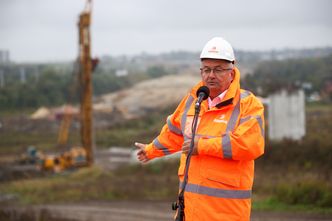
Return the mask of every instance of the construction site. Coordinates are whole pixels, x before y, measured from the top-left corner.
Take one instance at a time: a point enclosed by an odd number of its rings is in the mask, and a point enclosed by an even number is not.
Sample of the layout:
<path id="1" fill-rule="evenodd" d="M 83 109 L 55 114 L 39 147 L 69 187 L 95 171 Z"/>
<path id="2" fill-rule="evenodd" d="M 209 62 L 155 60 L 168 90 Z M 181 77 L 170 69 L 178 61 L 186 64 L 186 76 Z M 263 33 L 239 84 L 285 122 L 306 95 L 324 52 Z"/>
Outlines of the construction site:
<path id="1" fill-rule="evenodd" d="M 173 220 L 176 213 L 171 209 L 179 191 L 178 169 L 181 156 L 180 152 L 142 164 L 137 157 L 138 148 L 134 146 L 134 142 L 150 143 L 155 139 L 181 100 L 201 79 L 199 53 L 181 50 L 167 53 L 111 56 L 105 55 L 93 56 L 94 0 L 86 0 L 76 15 L 77 23 L 70 26 L 77 32 L 76 46 L 77 54 L 72 61 L 43 63 L 11 62 L 9 51 L 0 50 L 0 220 L 7 221 L 126 221 Z M 255 178 L 253 190 L 251 221 L 319 221 L 332 220 L 332 140 L 328 138 L 332 132 L 332 47 L 321 48 L 265 51 L 249 51 L 235 50 L 237 67 L 241 72 L 241 87 L 253 92 L 264 106 L 265 130 L 265 153 L 255 161 Z"/>

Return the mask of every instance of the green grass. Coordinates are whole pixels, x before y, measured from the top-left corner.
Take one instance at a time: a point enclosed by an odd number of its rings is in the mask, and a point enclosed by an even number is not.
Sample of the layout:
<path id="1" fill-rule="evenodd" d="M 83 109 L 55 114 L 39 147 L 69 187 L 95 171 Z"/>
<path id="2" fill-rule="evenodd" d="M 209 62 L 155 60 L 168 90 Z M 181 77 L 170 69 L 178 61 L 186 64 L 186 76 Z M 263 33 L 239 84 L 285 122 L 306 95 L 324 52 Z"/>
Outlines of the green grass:
<path id="1" fill-rule="evenodd" d="M 46 150 L 57 151 L 57 142 L 59 125 L 54 125 L 54 123 L 46 122 L 52 128 L 45 128 L 41 124 L 43 122 L 32 122 L 27 119 L 21 121 L 17 119 L 19 115 L 14 111 L 12 115 L 10 111 L 6 112 L 2 111 L 0 117 L 12 117 L 16 116 L 15 120 L 8 121 L 8 125 L 11 122 L 21 128 L 16 130 L 13 126 L 9 126 L 4 130 L 0 130 L 0 154 L 11 153 L 21 153 L 25 151 L 26 147 L 33 145 L 39 150 L 48 151 Z M 113 146 L 119 146 L 128 147 L 132 146 L 135 141 L 146 143 L 148 143 L 154 139 L 158 134 L 166 120 L 166 118 L 172 111 L 174 107 L 158 112 L 154 112 L 140 119 L 134 119 L 118 123 L 107 129 L 100 129 L 95 130 L 95 141 L 98 148 L 101 148 Z M 70 130 L 68 145 L 76 145 L 80 143 L 80 139 L 79 130 Z M 44 129 L 35 129 L 41 126 Z M 22 129 L 23 127 L 27 127 L 27 129 Z M 25 115 L 28 110 L 25 110 Z"/>
<path id="2" fill-rule="evenodd" d="M 332 110 L 332 104 L 330 103 L 331 104 L 327 103 L 314 102 L 310 103 L 306 103 L 306 111 L 310 113 L 311 112 L 318 112 L 316 111 L 323 112 L 331 112 Z"/>
<path id="3" fill-rule="evenodd" d="M 57 147 L 57 140 L 58 134 L 53 132 L 44 131 L 44 132 L 14 132 L 4 132 L 0 135 L 5 139 L 0 139 L 0 154 L 21 153 L 25 153 L 27 147 L 31 145 L 36 147 L 38 150 L 45 151 L 50 150 L 52 151 L 59 150 Z M 79 145 L 80 141 L 78 134 L 70 134 L 68 143 Z"/>
<path id="4" fill-rule="evenodd" d="M 38 144 L 39 148 L 46 149 L 50 149 L 55 144 L 56 140 L 56 134 L 50 133 L 45 133 L 41 134 L 35 133 L 9 132 L 11 133 L 4 133 L 1 135 L 5 138 L 4 139 L 0 139 L 0 147 L 1 145 L 0 153 L 4 153 L 2 154 L 13 152 L 17 152 L 18 150 L 22 151 L 26 146 Z"/>
<path id="5" fill-rule="evenodd" d="M 145 117 L 138 119 L 134 119 L 114 125 L 107 130 L 96 130 L 96 142 L 97 146 L 102 147 L 118 146 L 127 147 L 133 146 L 134 142 L 138 141 L 144 143 L 149 143 L 158 135 L 166 121 L 167 116 L 172 113 L 173 107 L 159 112 L 154 112 Z"/>
<path id="6" fill-rule="evenodd" d="M 332 208 L 330 207 L 331 208 L 320 207 L 312 205 L 302 204 L 291 205 L 280 201 L 273 197 L 269 197 L 269 198 L 262 200 L 254 200 L 252 204 L 252 209 L 256 211 L 272 211 L 293 212 L 310 213 L 323 214 L 332 214 Z"/>
<path id="7" fill-rule="evenodd" d="M 153 200 L 158 200 L 166 199 L 171 200 L 176 198 L 178 182 L 176 173 L 177 167 L 177 163 L 170 163 L 160 162 L 147 165 L 135 165 L 125 167 L 113 172 L 105 171 L 97 167 L 86 168 L 45 177 L 26 180 L 20 180 L 2 183 L 0 185 L 0 192 L 3 194 L 13 194 L 18 198 L 16 203 L 26 205 L 52 203 L 77 202 L 104 200 L 126 199 Z"/>
<path id="8" fill-rule="evenodd" d="M 96 142 L 98 147 L 108 147 L 115 146 L 130 147 L 134 145 L 134 142 L 149 143 L 155 138 L 158 134 L 157 130 L 147 128 L 145 129 L 139 129 L 123 128 L 119 128 L 117 129 L 113 129 L 105 131 L 97 131 L 96 134 Z"/>
<path id="9" fill-rule="evenodd" d="M 309 104 L 307 108 L 307 136 L 301 141 L 267 142 L 264 156 L 256 160 L 255 186 L 253 192 L 259 197 L 254 197 L 253 208 L 257 210 L 298 211 L 305 212 L 332 213 L 332 178 L 330 174 L 332 167 L 332 139 L 329 139 L 332 129 L 331 125 L 332 117 L 332 105 L 318 104 Z M 117 199 L 140 200 L 166 200 L 173 201 L 176 197 L 178 184 L 177 175 L 178 162 L 163 162 L 141 166 L 128 166 L 112 172 L 104 171 L 97 167 L 87 168 L 48 177 L 14 181 L 0 184 L 0 192 L 14 194 L 18 197 L 18 202 L 25 205 L 45 203 L 64 202 L 78 202 L 94 200 L 112 200 Z M 167 116 L 172 111 L 168 110 L 161 113 L 154 113 L 142 119 L 123 122 L 105 130 L 96 131 L 96 141 L 98 147 L 121 146 L 132 146 L 135 141 L 147 143 L 157 136 Z M 35 144 L 38 149 L 46 150 L 55 149 L 57 133 L 45 132 L 41 133 L 34 132 L 5 134 L 5 139 L 0 139 L 0 154 L 8 153 L 19 150 L 23 151 L 22 147 L 28 144 Z M 78 134 L 73 136 L 73 133 L 69 138 L 74 142 L 79 140 Z"/>
<path id="10" fill-rule="evenodd" d="M 3 117 L 13 117 L 21 115 L 30 115 L 37 110 L 35 109 L 37 108 L 26 108 L 22 109 L 14 109 L 6 110 L 0 109 L 0 116 Z"/>
<path id="11" fill-rule="evenodd" d="M 111 187 L 106 188 L 99 188 L 103 185 L 100 184 L 96 186 L 96 183 L 100 183 L 100 181 L 106 178 L 112 181 L 112 175 L 103 173 L 99 168 L 94 167 L 92 168 L 86 168 L 75 171 L 75 172 L 59 174 L 46 177 L 27 180 L 14 181 L 7 183 L 2 183 L 0 186 L 0 192 L 13 194 L 18 197 L 18 203 L 25 205 L 48 203 L 65 202 L 76 202 L 95 199 L 102 197 L 106 193 L 111 190 Z"/>
<path id="12" fill-rule="evenodd" d="M 17 198 L 16 203 L 23 205 L 58 203 L 98 201 L 117 200 L 161 200 L 172 201 L 176 198 L 178 189 L 178 179 L 176 173 L 179 162 L 171 160 L 167 162 L 163 161 L 145 165 L 132 165 L 120 168 L 114 172 L 105 171 L 97 167 L 85 168 L 77 170 L 35 179 L 14 181 L 0 184 L 0 193 L 14 194 Z M 253 204 L 253 210 L 262 211 L 282 211 L 308 213 L 332 214 L 332 205 L 324 205 L 317 203 L 311 203 L 304 198 L 299 201 L 292 201 L 302 195 L 308 195 L 318 202 L 320 198 L 309 193 L 315 192 L 315 189 L 320 189 L 327 196 L 331 194 L 331 190 L 326 183 L 310 183 L 303 188 L 299 188 L 295 185 L 289 185 L 285 187 L 281 185 L 270 186 L 270 191 L 267 192 L 260 189 L 254 189 Z M 309 184 L 309 190 L 314 189 L 308 192 L 308 186 Z M 321 184 L 324 188 L 320 188 Z"/>

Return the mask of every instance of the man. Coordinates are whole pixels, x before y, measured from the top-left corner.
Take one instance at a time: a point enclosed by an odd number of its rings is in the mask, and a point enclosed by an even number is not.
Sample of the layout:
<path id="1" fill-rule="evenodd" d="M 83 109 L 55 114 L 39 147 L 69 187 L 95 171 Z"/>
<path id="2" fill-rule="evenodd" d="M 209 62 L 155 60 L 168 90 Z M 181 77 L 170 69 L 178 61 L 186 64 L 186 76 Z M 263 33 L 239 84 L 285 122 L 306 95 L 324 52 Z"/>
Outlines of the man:
<path id="1" fill-rule="evenodd" d="M 240 220 L 246 221 L 250 219 L 251 201 L 251 192 L 254 174 L 254 160 L 264 153 L 264 128 L 263 105 L 253 94 L 248 91 L 240 89 L 240 72 L 235 66 L 235 59 L 232 46 L 222 38 L 216 37 L 207 42 L 200 55 L 201 63 L 201 73 L 202 81 L 195 86 L 189 94 L 185 96 L 173 114 L 168 117 L 167 121 L 160 134 L 151 144 L 134 143 L 139 148 L 138 159 L 142 162 L 147 162 L 152 159 L 177 152 L 182 150 L 180 165 L 178 172 L 181 187 L 183 180 L 186 156 L 189 150 L 191 135 L 191 126 L 195 110 L 196 90 L 203 85 L 208 87 L 210 91 L 209 98 L 202 102 L 190 165 L 188 172 L 188 182 L 186 186 L 184 196 L 186 221 L 202 221 L 206 220 L 211 221 L 236 221 Z"/>

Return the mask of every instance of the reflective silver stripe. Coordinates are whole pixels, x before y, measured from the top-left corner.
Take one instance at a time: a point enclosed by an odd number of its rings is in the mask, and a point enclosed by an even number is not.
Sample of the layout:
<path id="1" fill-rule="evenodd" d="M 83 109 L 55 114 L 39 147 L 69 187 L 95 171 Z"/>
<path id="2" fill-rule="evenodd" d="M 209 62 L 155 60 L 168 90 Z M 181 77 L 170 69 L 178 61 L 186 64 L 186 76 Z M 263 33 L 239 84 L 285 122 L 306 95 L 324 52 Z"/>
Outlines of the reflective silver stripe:
<path id="1" fill-rule="evenodd" d="M 261 135 L 264 137 L 265 136 L 265 132 L 263 126 L 263 121 L 261 117 L 262 116 L 258 116 L 254 117 L 256 118 L 259 124 L 261 131 Z"/>
<path id="2" fill-rule="evenodd" d="M 231 131 L 233 131 L 236 125 L 236 122 L 239 116 L 240 112 L 240 99 L 233 110 L 231 117 L 227 125 L 227 127 L 226 132 Z"/>
<path id="3" fill-rule="evenodd" d="M 222 143 L 223 157 L 227 159 L 232 159 L 232 146 L 230 138 L 230 134 L 228 133 L 223 136 L 222 137 Z"/>
<path id="4" fill-rule="evenodd" d="M 231 159 L 232 159 L 232 149 L 229 132 L 234 130 L 235 126 L 236 126 L 236 122 L 239 116 L 240 112 L 240 99 L 233 110 L 231 117 L 227 125 L 226 131 L 226 135 L 222 136 L 221 141 L 222 145 L 222 149 L 224 158 Z"/>
<path id="5" fill-rule="evenodd" d="M 190 95 L 187 100 L 185 105 L 185 109 L 182 115 L 181 122 L 181 127 L 183 136 L 184 134 L 184 139 L 188 139 L 188 137 L 186 137 L 185 132 L 186 121 L 187 117 L 187 113 L 189 110 L 192 103 L 194 99 L 191 95 Z"/>
<path id="6" fill-rule="evenodd" d="M 239 124 L 241 124 L 249 120 L 252 116 L 246 116 L 248 117 L 241 118 Z"/>
<path id="7" fill-rule="evenodd" d="M 255 115 L 257 116 L 248 116 L 240 119 L 240 124 L 241 124 L 249 120 L 249 119 L 254 118 L 258 121 L 261 131 L 261 135 L 264 137 L 265 132 L 263 126 L 263 121 L 261 116 L 259 115 Z"/>
<path id="8" fill-rule="evenodd" d="M 243 99 L 249 96 L 250 94 L 250 92 L 245 90 L 245 91 L 240 94 L 240 98 Z"/>
<path id="9" fill-rule="evenodd" d="M 182 135 L 182 133 L 181 129 L 177 128 L 174 124 L 173 125 L 170 119 L 171 117 L 170 115 L 167 119 L 167 124 L 170 131 L 176 134 L 181 135 Z"/>
<path id="10" fill-rule="evenodd" d="M 188 192 L 194 193 L 211 196 L 212 197 L 224 198 L 231 199 L 250 199 L 252 194 L 252 191 L 250 190 L 228 190 L 203 186 L 195 184 L 191 184 L 189 182 L 186 186 L 185 191 Z M 180 183 L 180 187 L 182 187 L 182 185 L 184 184 Z"/>
<path id="11" fill-rule="evenodd" d="M 237 103 L 233 110 L 232 114 L 229 121 L 227 125 L 226 131 L 226 135 L 222 136 L 222 140 L 221 141 L 222 145 L 222 149 L 224 158 L 231 159 L 232 159 L 232 147 L 230 139 L 230 136 L 228 132 L 230 132 L 234 130 L 236 125 L 237 119 L 239 118 L 240 112 L 240 107 L 241 99 L 243 99 L 249 96 L 250 94 L 250 92 L 249 91 L 245 91 L 240 94 L 240 98 Z"/>
<path id="12" fill-rule="evenodd" d="M 164 154 L 167 155 L 171 154 L 167 147 L 166 147 L 159 142 L 158 138 L 155 138 L 153 141 L 153 145 L 155 145 L 159 150 L 163 151 Z"/>

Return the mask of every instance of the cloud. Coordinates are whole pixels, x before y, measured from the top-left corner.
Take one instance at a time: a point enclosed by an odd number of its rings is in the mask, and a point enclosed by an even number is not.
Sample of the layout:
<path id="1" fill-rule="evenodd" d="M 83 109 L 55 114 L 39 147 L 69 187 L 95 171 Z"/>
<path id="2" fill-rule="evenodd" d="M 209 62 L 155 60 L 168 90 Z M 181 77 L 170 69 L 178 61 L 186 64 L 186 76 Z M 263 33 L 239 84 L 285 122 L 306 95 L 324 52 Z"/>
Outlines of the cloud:
<path id="1" fill-rule="evenodd" d="M 281 0 L 277 1 L 255 0 L 250 1 L 242 0 L 227 1 L 217 0 L 183 0 L 179 1 L 173 0 L 142 0 L 138 1 L 128 0 L 117 1 L 113 0 L 94 0 L 92 27 L 93 53 L 97 55 L 108 54 L 116 55 L 121 54 L 136 54 L 143 51 L 155 53 L 180 49 L 191 50 L 199 50 L 208 39 L 216 35 L 221 35 L 233 43 L 235 48 L 248 49 L 275 49 L 285 47 L 308 47 L 332 45 L 332 15 L 331 11 L 332 1 L 326 0 Z M 81 0 L 32 0 L 26 1 L 22 0 L 0 1 L 0 48 L 9 49 L 14 60 L 22 61 L 33 60 L 54 60 L 73 59 L 77 54 L 77 25 L 79 13 L 83 10 L 85 1 Z"/>

